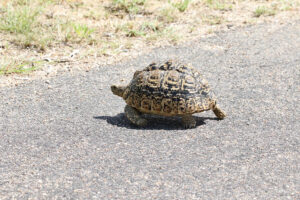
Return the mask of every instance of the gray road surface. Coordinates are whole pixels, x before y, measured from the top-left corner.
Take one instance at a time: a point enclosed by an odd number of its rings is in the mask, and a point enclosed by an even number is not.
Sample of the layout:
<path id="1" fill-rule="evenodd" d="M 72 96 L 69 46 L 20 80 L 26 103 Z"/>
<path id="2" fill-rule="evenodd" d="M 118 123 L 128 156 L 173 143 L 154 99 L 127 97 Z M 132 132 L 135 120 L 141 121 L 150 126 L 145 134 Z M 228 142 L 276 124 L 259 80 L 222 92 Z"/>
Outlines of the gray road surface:
<path id="1" fill-rule="evenodd" d="M 260 25 L 234 30 L 206 39 L 191 42 L 179 47 L 160 48 L 127 63 L 121 63 L 116 66 L 104 66 L 100 64 L 91 71 L 73 75 L 64 75 L 52 80 L 48 83 L 40 81 L 17 87 L 0 89 L 0 199 L 167 199 L 295 199 L 300 199 L 299 112 L 300 48 L 300 21 L 279 25 Z M 222 121 L 216 120 L 212 112 L 196 114 L 197 129 L 183 130 L 178 118 L 169 119 L 149 117 L 150 125 L 145 128 L 138 128 L 129 124 L 123 115 L 124 102 L 110 92 L 109 86 L 114 83 L 124 84 L 131 78 L 134 71 L 144 67 L 153 60 L 163 60 L 171 57 L 178 57 L 195 65 L 206 77 L 218 96 L 220 105 L 228 114 L 228 118 Z"/>

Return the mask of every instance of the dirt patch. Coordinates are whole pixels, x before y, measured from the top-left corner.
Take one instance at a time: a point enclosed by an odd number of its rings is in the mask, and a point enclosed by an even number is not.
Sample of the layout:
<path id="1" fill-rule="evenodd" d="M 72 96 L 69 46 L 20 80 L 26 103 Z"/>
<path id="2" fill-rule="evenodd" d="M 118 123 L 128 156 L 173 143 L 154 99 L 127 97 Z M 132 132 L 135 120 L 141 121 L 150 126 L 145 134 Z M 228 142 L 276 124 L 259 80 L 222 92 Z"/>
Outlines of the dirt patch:
<path id="1" fill-rule="evenodd" d="M 48 79 L 62 73 L 68 73 L 88 71 L 95 66 L 112 64 L 125 59 L 131 59 L 156 47 L 181 44 L 187 41 L 209 36 L 220 30 L 227 30 L 250 24 L 270 22 L 281 23 L 300 18 L 299 8 L 300 4 L 298 0 L 270 0 L 266 1 L 246 0 L 195 0 L 191 1 L 185 0 L 180 1 L 156 0 L 101 0 L 97 1 L 87 0 L 7 0 L 2 2 L 0 10 L 0 87 L 11 85 L 15 85 L 35 79 Z"/>

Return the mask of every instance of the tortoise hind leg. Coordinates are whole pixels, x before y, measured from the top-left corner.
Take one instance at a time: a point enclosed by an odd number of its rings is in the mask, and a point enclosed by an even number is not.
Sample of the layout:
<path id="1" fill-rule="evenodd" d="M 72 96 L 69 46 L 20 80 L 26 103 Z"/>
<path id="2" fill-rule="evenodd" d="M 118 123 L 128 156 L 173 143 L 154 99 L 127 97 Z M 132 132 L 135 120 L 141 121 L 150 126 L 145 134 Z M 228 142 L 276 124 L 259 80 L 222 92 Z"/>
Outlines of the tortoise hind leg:
<path id="1" fill-rule="evenodd" d="M 216 105 L 214 105 L 213 109 L 212 109 L 214 113 L 217 117 L 217 118 L 222 119 L 224 119 L 226 117 L 226 113 L 222 110 Z"/>
<path id="2" fill-rule="evenodd" d="M 182 123 L 185 129 L 186 128 L 195 128 L 196 126 L 196 121 L 193 117 L 192 115 L 186 115 L 182 116 Z"/>
<path id="3" fill-rule="evenodd" d="M 128 119 L 134 124 L 138 126 L 145 126 L 147 123 L 147 119 L 146 121 L 143 117 L 142 119 L 140 112 L 134 108 L 128 105 L 126 105 L 125 110 L 125 114 Z"/>

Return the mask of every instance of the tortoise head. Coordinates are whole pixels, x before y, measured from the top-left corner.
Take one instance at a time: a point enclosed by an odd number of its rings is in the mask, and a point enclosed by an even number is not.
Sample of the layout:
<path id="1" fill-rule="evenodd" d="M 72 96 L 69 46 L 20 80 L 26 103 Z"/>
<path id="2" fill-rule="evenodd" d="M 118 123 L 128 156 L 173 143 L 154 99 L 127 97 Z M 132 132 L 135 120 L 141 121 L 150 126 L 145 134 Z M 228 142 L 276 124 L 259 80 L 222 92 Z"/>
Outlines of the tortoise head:
<path id="1" fill-rule="evenodd" d="M 111 87 L 111 91 L 114 92 L 112 93 L 118 96 L 123 97 L 123 94 L 126 88 L 126 86 L 120 86 L 112 85 Z"/>

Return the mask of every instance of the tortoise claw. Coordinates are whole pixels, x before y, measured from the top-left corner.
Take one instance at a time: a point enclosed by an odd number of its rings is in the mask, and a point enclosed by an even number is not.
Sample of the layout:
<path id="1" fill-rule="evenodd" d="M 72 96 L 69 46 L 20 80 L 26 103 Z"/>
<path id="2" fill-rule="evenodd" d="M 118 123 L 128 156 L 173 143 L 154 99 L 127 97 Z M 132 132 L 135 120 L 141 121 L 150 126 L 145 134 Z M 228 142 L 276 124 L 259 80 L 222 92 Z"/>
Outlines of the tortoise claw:
<path id="1" fill-rule="evenodd" d="M 182 117 L 182 123 L 184 127 L 184 128 L 188 129 L 191 128 L 195 128 L 196 126 L 196 121 L 193 117 L 192 115 L 186 115 Z"/>

